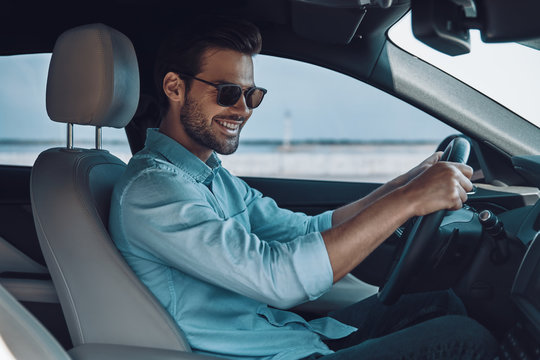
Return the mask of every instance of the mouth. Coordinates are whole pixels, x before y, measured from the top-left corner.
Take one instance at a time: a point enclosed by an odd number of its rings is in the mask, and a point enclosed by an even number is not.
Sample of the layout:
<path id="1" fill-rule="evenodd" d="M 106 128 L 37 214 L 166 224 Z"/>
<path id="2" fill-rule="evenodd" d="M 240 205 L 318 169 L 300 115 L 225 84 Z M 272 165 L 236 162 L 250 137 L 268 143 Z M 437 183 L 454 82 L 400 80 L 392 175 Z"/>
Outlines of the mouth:
<path id="1" fill-rule="evenodd" d="M 215 122 L 227 133 L 233 135 L 237 134 L 239 131 L 243 122 L 243 120 L 237 121 L 214 118 Z"/>

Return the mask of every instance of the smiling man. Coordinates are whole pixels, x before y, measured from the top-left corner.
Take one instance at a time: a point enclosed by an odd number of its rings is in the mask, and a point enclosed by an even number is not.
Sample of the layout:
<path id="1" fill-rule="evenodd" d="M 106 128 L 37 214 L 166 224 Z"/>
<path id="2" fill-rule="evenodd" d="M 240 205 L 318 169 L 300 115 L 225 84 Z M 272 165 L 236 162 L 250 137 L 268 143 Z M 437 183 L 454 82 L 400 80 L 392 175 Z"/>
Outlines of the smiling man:
<path id="1" fill-rule="evenodd" d="M 438 161 L 440 153 L 434 154 L 414 169 L 382 186 L 371 194 L 347 206 L 312 217 L 279 208 L 276 203 L 225 170 L 216 154 L 231 154 L 237 149 L 241 131 L 267 92 L 255 85 L 252 57 L 261 50 L 261 37 L 257 28 L 248 22 L 219 18 L 197 20 L 189 24 L 166 44 L 158 60 L 156 75 L 161 97 L 162 121 L 159 129 L 149 129 L 145 148 L 133 157 L 113 193 L 109 228 L 115 243 L 134 271 L 170 313 L 184 332 L 194 351 L 228 358 L 245 359 L 298 359 L 307 358 L 342 359 L 396 359 L 400 358 L 461 359 L 491 358 L 496 344 L 489 333 L 474 321 L 464 316 L 464 307 L 451 291 L 404 296 L 395 306 L 385 307 L 374 297 L 325 317 L 309 321 L 292 312 L 282 310 L 319 297 L 356 266 L 410 217 L 424 215 L 440 209 L 459 209 L 467 198 L 466 191 L 471 189 L 471 167 Z"/>

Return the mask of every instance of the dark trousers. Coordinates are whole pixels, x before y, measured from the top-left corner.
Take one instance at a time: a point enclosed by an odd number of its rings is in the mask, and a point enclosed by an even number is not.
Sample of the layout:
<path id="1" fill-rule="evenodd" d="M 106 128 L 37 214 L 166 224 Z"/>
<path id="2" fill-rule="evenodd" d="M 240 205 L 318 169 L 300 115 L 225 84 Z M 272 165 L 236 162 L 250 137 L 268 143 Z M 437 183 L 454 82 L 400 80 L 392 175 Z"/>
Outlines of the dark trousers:
<path id="1" fill-rule="evenodd" d="M 320 360 L 383 359 L 387 360 L 412 359 L 494 359 L 497 349 L 497 343 L 490 333 L 475 321 L 465 316 L 466 312 L 462 303 L 452 291 L 435 292 L 405 295 L 396 304 L 388 306 L 382 304 L 373 296 L 344 309 L 332 313 L 329 315 L 342 322 L 358 328 L 358 331 L 343 339 L 325 341 L 335 353 L 321 357 Z"/>

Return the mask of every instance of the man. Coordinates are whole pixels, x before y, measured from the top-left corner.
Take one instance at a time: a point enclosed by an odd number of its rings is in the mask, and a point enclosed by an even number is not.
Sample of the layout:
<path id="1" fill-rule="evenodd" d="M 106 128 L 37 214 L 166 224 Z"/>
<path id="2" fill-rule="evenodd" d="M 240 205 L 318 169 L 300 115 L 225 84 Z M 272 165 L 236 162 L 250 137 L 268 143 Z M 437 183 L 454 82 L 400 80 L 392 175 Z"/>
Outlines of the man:
<path id="1" fill-rule="evenodd" d="M 426 318 L 464 313 L 463 305 L 449 292 L 406 296 L 394 307 L 386 308 L 372 298 L 327 317 L 308 322 L 294 313 L 282 310 L 319 297 L 354 268 L 399 226 L 412 216 L 422 216 L 441 209 L 459 209 L 467 198 L 472 170 L 467 165 L 438 162 L 441 153 L 434 154 L 417 167 L 350 205 L 313 217 L 284 210 L 220 166 L 216 153 L 231 154 L 237 149 L 241 130 L 263 98 L 266 90 L 255 86 L 252 58 L 262 48 L 258 28 L 247 22 L 215 18 L 193 22 L 168 44 L 159 58 L 156 74 L 161 90 L 163 113 L 160 129 L 149 129 L 146 147 L 134 156 L 113 194 L 109 229 L 116 244 L 132 268 L 179 324 L 194 351 L 230 358 L 293 359 L 325 357 L 329 359 L 364 358 L 396 359 L 401 357 L 420 358 L 481 358 L 490 356 L 494 343 L 489 333 L 469 318 L 452 315 L 423 322 Z"/>

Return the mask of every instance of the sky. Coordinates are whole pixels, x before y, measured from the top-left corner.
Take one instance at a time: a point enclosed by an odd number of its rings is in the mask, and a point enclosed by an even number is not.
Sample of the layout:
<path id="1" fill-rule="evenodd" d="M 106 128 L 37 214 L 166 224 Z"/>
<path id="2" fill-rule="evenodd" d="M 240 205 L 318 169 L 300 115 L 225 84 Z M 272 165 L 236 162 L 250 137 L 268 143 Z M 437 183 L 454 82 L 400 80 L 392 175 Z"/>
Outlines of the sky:
<path id="1" fill-rule="evenodd" d="M 291 60 L 259 55 L 255 57 L 255 81 L 257 85 L 267 88 L 268 93 L 260 107 L 256 109 L 242 133 L 242 140 L 272 140 L 285 141 L 308 140 L 345 140 L 349 141 L 392 140 L 407 140 L 438 141 L 455 131 L 423 112 L 381 91 L 352 78 L 320 67 Z M 473 33 L 473 54 L 481 53 L 482 61 L 470 56 L 452 57 L 437 52 L 423 45 L 414 39 L 410 30 L 410 19 L 405 18 L 390 35 L 391 39 L 419 57 L 428 57 L 446 71 L 459 78 L 465 77 L 486 94 L 496 99 L 502 97 L 529 119 L 540 124 L 540 112 L 536 103 L 540 88 L 540 52 L 513 44 L 482 45 Z M 29 133 L 36 140 L 65 139 L 66 125 L 54 123 L 48 119 L 45 107 L 45 87 L 50 55 L 46 54 L 0 57 L 0 141 L 8 139 L 27 139 Z M 93 139 L 93 129 L 75 126 L 75 138 Z M 104 137 L 111 139 L 126 139 L 123 130 L 104 129 Z M 521 92 L 516 90 L 523 88 L 523 82 L 527 87 Z M 525 74 L 518 72 L 529 68 Z"/>
<path id="2" fill-rule="evenodd" d="M 402 48 L 470 85 L 479 91 L 510 109 L 534 124 L 540 128 L 540 109 L 538 105 L 538 99 L 540 92 L 540 51 L 515 43 L 483 43 L 479 30 L 470 30 L 471 50 L 469 54 L 452 57 L 432 49 L 414 38 L 411 27 L 411 17 L 409 12 L 405 17 L 389 30 L 389 38 Z"/>
<path id="3" fill-rule="evenodd" d="M 381 91 L 342 74 L 312 65 L 258 54 L 255 59 L 255 83 L 268 89 L 268 93 L 260 107 L 255 110 L 242 134 L 243 140 L 311 140 L 315 139 L 348 140 L 397 140 L 438 139 L 452 130 L 419 110 Z M 65 125 L 49 121 L 45 107 L 45 86 L 50 54 L 0 57 L 0 139 L 20 139 L 28 136 L 29 132 L 37 139 L 45 140 L 65 137 Z M 94 133 L 76 125 L 74 135 L 92 138 Z M 123 137 L 124 133 L 104 128 L 104 136 Z M 389 133 L 388 128 L 396 130 Z"/>

